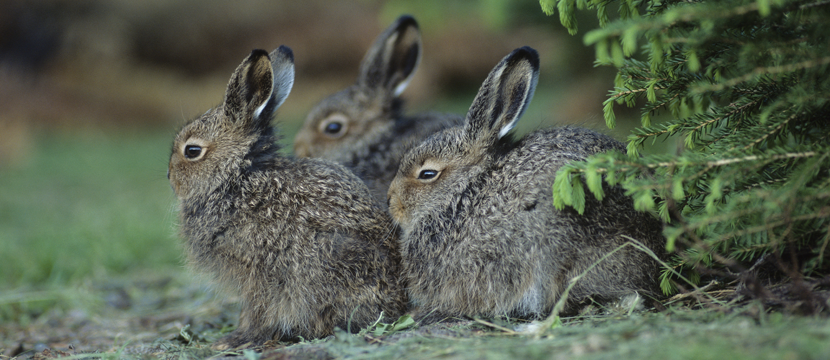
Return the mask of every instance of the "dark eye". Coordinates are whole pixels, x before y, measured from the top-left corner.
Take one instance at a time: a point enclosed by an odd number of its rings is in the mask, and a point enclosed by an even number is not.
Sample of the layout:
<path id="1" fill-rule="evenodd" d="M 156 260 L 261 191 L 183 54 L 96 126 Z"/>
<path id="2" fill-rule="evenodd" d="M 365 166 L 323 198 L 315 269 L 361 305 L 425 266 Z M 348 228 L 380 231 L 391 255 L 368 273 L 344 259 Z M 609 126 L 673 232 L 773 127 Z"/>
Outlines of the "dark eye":
<path id="1" fill-rule="evenodd" d="M 324 129 L 324 132 L 330 135 L 335 135 L 339 133 L 340 133 L 343 128 L 343 124 L 342 123 L 333 121 L 327 124 Z"/>
<path id="2" fill-rule="evenodd" d="M 423 180 L 429 180 L 435 178 L 438 174 L 439 172 L 435 170 L 430 170 L 426 169 L 428 170 L 422 170 L 418 175 L 418 179 Z"/>
<path id="3" fill-rule="evenodd" d="M 348 130 L 349 120 L 344 114 L 338 113 L 332 113 L 318 124 L 318 131 L 331 139 L 337 139 L 345 135 Z"/>
<path id="4" fill-rule="evenodd" d="M 197 145 L 187 145 L 184 149 L 184 156 L 189 159 L 193 159 L 198 157 L 201 155 L 202 151 L 202 147 Z"/>

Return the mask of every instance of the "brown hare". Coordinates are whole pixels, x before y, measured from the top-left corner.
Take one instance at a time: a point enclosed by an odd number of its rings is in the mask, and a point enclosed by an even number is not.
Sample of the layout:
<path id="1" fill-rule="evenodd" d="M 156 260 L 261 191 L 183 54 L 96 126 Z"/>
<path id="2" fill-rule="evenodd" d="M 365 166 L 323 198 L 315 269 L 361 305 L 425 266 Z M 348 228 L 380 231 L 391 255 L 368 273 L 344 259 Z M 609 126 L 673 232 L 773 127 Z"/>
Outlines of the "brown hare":
<path id="1" fill-rule="evenodd" d="M 180 202 L 180 227 L 189 264 L 197 270 L 211 275 L 228 291 L 240 294 L 243 302 L 237 329 L 216 342 L 213 348 L 222 349 L 261 344 L 270 339 L 317 338 L 332 334 L 335 326 L 353 331 L 371 324 L 383 314 L 394 319 L 404 312 L 407 302 L 399 276 L 400 258 L 396 243 L 397 233 L 388 215 L 376 204 L 364 182 L 340 165 L 317 159 L 292 159 L 280 155 L 271 121 L 274 113 L 289 94 L 294 80 L 293 54 L 289 48 L 282 46 L 270 54 L 262 50 L 254 50 L 233 73 L 222 104 L 186 124 L 175 137 L 167 175 Z"/>
<path id="2" fill-rule="evenodd" d="M 346 165 L 365 181 L 380 202 L 385 203 L 388 186 L 396 174 L 400 159 L 408 149 L 436 131 L 463 123 L 463 117 L 459 115 L 428 113 L 406 116 L 402 114 L 402 101 L 399 96 L 407 86 L 419 64 L 422 46 L 418 25 L 414 18 L 405 15 L 400 17 L 376 39 L 362 61 L 357 82 L 351 86 L 324 99 L 311 110 L 303 126 L 293 141 L 296 156 L 325 158 Z"/>
<path id="3" fill-rule="evenodd" d="M 576 127 L 562 127 L 536 131 L 516 140 L 510 132 L 530 102 L 537 82 L 539 62 L 536 50 L 524 46 L 513 51 L 495 67 L 484 82 L 473 102 L 463 125 L 438 132 L 407 153 L 389 190 L 389 211 L 402 229 L 401 250 L 409 297 L 419 315 L 436 314 L 443 316 L 508 316 L 534 318 L 547 315 L 571 280 L 605 255 L 627 241 L 626 236 L 636 239 L 662 254 L 661 223 L 648 214 L 635 211 L 632 202 L 619 187 L 606 186 L 606 197 L 601 201 L 588 199 L 584 216 L 569 208 L 561 211 L 553 207 L 552 186 L 557 169 L 569 162 L 581 160 L 593 154 L 613 150 L 624 151 L 624 144 L 596 132 Z M 589 299 L 610 300 L 633 294 L 654 294 L 656 287 L 657 262 L 629 245 L 605 260 L 576 283 L 569 296 L 570 303 Z"/>

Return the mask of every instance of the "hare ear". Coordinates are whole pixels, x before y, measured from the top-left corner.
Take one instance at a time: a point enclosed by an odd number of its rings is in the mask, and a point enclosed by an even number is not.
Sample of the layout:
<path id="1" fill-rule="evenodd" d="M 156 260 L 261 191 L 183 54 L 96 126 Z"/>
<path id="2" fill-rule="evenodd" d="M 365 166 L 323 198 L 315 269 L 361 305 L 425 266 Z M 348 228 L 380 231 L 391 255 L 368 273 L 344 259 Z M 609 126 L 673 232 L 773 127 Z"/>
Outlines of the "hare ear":
<path id="1" fill-rule="evenodd" d="M 377 38 L 365 56 L 361 64 L 358 80 L 358 83 L 371 89 L 381 90 L 381 93 L 389 94 L 393 97 L 399 96 L 405 89 L 412 77 L 420 61 L 422 49 L 420 32 L 417 23 L 413 17 L 404 15 L 399 18 Z"/>
<path id="2" fill-rule="evenodd" d="M 225 112 L 229 119 L 239 124 L 260 127 L 267 126 L 276 110 L 286 98 L 293 84 L 293 56 L 290 49 L 286 47 L 281 47 L 272 53 L 274 57 L 273 61 L 278 72 L 275 74 L 271 59 L 266 51 L 258 49 L 254 50 L 237 68 L 231 78 L 225 96 L 224 106 Z"/>
<path id="3" fill-rule="evenodd" d="M 539 65 L 538 53 L 533 49 L 526 46 L 515 50 L 505 57 L 490 73 L 480 88 L 467 115 L 465 126 L 465 133 L 476 141 L 484 141 L 485 146 L 493 143 L 507 134 L 513 128 L 528 106 L 533 96 L 538 79 Z"/>
<path id="4" fill-rule="evenodd" d="M 272 112 L 281 106 L 292 90 L 295 75 L 294 70 L 294 59 L 292 50 L 286 46 L 282 45 L 280 47 L 271 52 L 270 56 L 274 79 L 274 87 L 269 106 L 274 106 Z"/>

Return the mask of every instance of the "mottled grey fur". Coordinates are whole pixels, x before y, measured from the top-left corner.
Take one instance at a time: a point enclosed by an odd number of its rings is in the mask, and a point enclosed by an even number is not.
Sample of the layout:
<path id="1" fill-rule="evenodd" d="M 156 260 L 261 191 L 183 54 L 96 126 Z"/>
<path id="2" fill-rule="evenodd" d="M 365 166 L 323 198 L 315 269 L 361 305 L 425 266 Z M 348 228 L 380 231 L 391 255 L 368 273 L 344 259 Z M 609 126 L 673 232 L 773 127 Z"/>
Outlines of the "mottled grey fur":
<path id="1" fill-rule="evenodd" d="M 397 172 L 400 159 L 406 151 L 433 133 L 463 123 L 463 116 L 451 114 L 425 113 L 405 117 L 402 112 L 402 101 L 399 96 L 411 79 L 420 60 L 422 46 L 419 29 L 415 19 L 409 16 L 402 16 L 378 37 L 365 56 L 361 65 L 357 82 L 351 86 L 324 99 L 311 110 L 302 128 L 295 137 L 294 150 L 296 155 L 302 157 L 318 157 L 338 162 L 348 167 L 364 180 L 380 202 L 385 205 L 388 186 Z M 325 128 L 330 125 L 340 125 L 337 133 L 328 133 Z"/>
<path id="2" fill-rule="evenodd" d="M 516 50 L 502 60 L 484 82 L 469 111 L 464 125 L 439 132 L 406 154 L 402 160 L 400 169 L 389 190 L 389 210 L 402 229 L 401 250 L 410 299 L 420 315 L 432 313 L 448 316 L 492 316 L 503 315 L 532 318 L 547 315 L 571 280 L 605 255 L 627 241 L 624 235 L 637 239 L 660 254 L 663 242 L 660 222 L 648 214 L 635 211 L 632 202 L 620 187 L 605 186 L 605 197 L 601 202 L 586 194 L 586 211 L 581 216 L 572 209 L 556 210 L 552 203 L 552 186 L 557 170 L 567 163 L 584 159 L 590 155 L 611 150 L 624 151 L 623 144 L 607 136 L 583 128 L 563 127 L 535 131 L 515 141 L 508 133 L 530 102 L 538 75 L 538 56 L 535 50 L 525 47 Z M 587 299 L 608 300 L 635 293 L 656 294 L 657 263 L 644 253 L 629 246 L 602 262 L 577 283 L 570 293 L 570 304 Z"/>
<path id="3" fill-rule="evenodd" d="M 376 204 L 364 183 L 343 166 L 318 159 L 292 159 L 279 155 L 271 122 L 275 111 L 290 92 L 294 76 L 292 52 L 286 47 L 281 47 L 270 54 L 256 49 L 235 71 L 230 81 L 223 104 L 186 124 L 175 138 L 169 165 L 170 182 L 180 202 L 181 233 L 190 265 L 198 271 L 212 275 L 226 290 L 242 295 L 243 305 L 237 329 L 214 344 L 217 350 L 259 344 L 271 339 L 318 338 L 332 334 L 335 327 L 346 328 L 350 321 L 352 331 L 365 327 L 378 319 L 382 312 L 392 320 L 404 313 L 407 300 L 399 278 L 400 256 L 396 246 L 397 231 L 387 213 Z"/>

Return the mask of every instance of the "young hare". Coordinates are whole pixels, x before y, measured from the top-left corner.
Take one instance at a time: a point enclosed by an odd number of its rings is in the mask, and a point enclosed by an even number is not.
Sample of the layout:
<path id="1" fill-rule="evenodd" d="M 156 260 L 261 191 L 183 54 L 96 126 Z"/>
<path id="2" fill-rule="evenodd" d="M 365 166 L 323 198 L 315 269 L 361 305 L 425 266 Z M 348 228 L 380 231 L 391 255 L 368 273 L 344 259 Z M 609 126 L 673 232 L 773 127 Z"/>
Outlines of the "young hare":
<path id="1" fill-rule="evenodd" d="M 294 148 L 296 156 L 325 158 L 346 165 L 365 181 L 380 202 L 385 203 L 388 186 L 396 174 L 400 159 L 408 149 L 436 131 L 463 123 L 463 117 L 456 115 L 429 113 L 407 116 L 402 115 L 402 101 L 399 97 L 410 81 L 420 60 L 421 52 L 421 39 L 417 23 L 413 17 L 404 15 L 399 18 L 377 38 L 362 61 L 357 82 L 353 85 L 323 100 L 311 110 L 302 128 L 295 137 Z"/>
<path id="2" fill-rule="evenodd" d="M 294 78 L 293 54 L 289 48 L 282 46 L 270 54 L 262 50 L 254 50 L 233 73 L 222 104 L 186 124 L 175 137 L 168 172 L 171 185 L 180 202 L 180 226 L 189 263 L 197 270 L 211 275 L 230 291 L 242 295 L 243 305 L 237 329 L 214 344 L 217 350 L 259 344 L 271 339 L 316 338 L 331 335 L 335 327 L 354 331 L 377 320 L 382 313 L 394 319 L 404 312 L 407 300 L 399 277 L 400 258 L 391 219 L 374 201 L 364 183 L 342 166 L 317 159 L 291 159 L 279 155 L 271 119 L 290 92 Z"/>
<path id="3" fill-rule="evenodd" d="M 547 315 L 572 279 L 631 237 L 658 251 L 661 245 L 661 224 L 649 215 L 635 211 L 632 202 L 619 187 L 606 187 L 606 197 L 601 201 L 586 199 L 586 211 L 583 216 L 570 209 L 560 211 L 554 208 L 551 189 L 557 170 L 565 164 L 608 150 L 624 150 L 623 144 L 591 130 L 569 127 L 538 130 L 518 140 L 511 139 L 510 132 L 530 102 L 537 81 L 539 60 L 535 50 L 525 47 L 513 51 L 494 68 L 480 88 L 463 125 L 436 133 L 407 153 L 389 190 L 389 211 L 402 229 L 401 251 L 410 299 L 420 316 L 432 313 L 442 316 L 489 316 L 504 315 L 531 318 Z M 656 262 L 643 252 L 628 246 L 600 263 L 577 283 L 570 293 L 570 303 L 586 299 L 611 300 L 634 293 L 651 293 L 655 288 Z"/>

